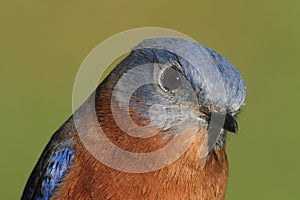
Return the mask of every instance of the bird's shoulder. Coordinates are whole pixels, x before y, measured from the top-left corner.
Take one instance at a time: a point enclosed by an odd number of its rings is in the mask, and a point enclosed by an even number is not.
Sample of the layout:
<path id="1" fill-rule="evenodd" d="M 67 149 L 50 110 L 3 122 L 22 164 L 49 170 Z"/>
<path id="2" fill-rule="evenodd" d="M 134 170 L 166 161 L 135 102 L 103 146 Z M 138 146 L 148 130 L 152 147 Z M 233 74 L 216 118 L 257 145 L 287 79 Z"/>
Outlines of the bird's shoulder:
<path id="1" fill-rule="evenodd" d="M 30 178 L 23 193 L 22 199 L 48 199 L 55 194 L 59 187 L 64 177 L 68 171 L 72 164 L 75 156 L 75 151 L 73 146 L 74 138 L 67 134 L 68 126 L 67 124 L 64 124 L 51 138 L 35 167 L 31 174 Z"/>

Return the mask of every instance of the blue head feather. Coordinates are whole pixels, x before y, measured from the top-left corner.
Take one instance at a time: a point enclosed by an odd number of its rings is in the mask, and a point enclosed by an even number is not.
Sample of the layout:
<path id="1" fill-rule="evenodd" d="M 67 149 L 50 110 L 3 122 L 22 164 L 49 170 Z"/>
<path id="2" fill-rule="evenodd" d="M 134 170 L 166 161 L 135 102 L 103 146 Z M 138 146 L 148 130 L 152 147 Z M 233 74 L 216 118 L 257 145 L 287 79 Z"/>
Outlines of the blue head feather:
<path id="1" fill-rule="evenodd" d="M 222 56 L 216 52 L 204 46 L 188 40 L 171 38 L 159 38 L 145 40 L 135 47 L 129 56 L 119 63 L 108 78 L 112 84 L 111 90 L 116 101 L 121 103 L 124 108 L 130 107 L 143 117 L 151 120 L 155 125 L 165 129 L 176 127 L 181 127 L 182 124 L 186 125 L 190 124 L 191 119 L 194 118 L 200 119 L 198 113 L 191 110 L 182 111 L 182 105 L 192 104 L 205 110 L 217 112 L 226 112 L 235 115 L 243 104 L 245 97 L 245 86 L 242 78 L 237 70 Z M 161 76 L 164 70 L 174 65 L 180 72 L 183 80 L 179 90 L 171 94 L 165 92 L 159 87 Z M 207 120 L 205 119 L 203 124 L 207 125 Z M 173 129 L 173 132 L 180 131 Z M 188 123 L 181 123 L 184 121 Z M 156 106 L 152 109 L 155 104 Z"/>
<path id="2" fill-rule="evenodd" d="M 200 44 L 183 39 L 173 38 L 157 38 L 155 39 L 147 39 L 142 42 L 133 49 L 135 51 L 143 51 L 143 49 L 151 49 L 155 51 L 155 56 L 157 61 L 162 63 L 171 62 L 175 62 L 180 63 L 181 69 L 185 76 L 185 77 L 199 94 L 201 101 L 199 103 L 205 106 L 220 109 L 225 109 L 230 112 L 234 113 L 237 112 L 244 103 L 246 92 L 244 81 L 235 67 L 230 64 L 228 60 L 218 53 Z M 169 56 L 167 52 L 171 52 L 174 56 Z"/>

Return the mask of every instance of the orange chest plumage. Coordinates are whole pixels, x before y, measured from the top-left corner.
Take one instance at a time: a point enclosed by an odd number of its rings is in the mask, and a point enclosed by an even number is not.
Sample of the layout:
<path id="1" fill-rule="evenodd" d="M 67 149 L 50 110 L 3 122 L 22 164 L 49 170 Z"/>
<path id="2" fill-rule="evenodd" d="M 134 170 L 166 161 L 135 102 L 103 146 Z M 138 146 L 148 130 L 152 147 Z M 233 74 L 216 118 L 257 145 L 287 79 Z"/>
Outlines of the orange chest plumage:
<path id="1" fill-rule="evenodd" d="M 225 147 L 219 150 L 215 150 L 210 154 L 210 158 L 199 158 L 199 141 L 196 139 L 185 153 L 180 158 L 170 165 L 156 171 L 145 173 L 128 173 L 116 170 L 106 166 L 97 160 L 80 144 L 76 146 L 77 155 L 73 165 L 64 180 L 60 189 L 52 199 L 225 199 L 225 195 L 228 173 L 228 165 L 225 151 Z"/>

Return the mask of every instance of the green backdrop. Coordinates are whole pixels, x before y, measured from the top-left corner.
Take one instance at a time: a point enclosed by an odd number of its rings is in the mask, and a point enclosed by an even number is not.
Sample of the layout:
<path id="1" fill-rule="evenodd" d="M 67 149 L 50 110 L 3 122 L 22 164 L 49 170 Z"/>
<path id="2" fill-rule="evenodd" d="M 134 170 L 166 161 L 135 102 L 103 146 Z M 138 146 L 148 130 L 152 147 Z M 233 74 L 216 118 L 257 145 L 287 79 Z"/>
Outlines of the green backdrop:
<path id="1" fill-rule="evenodd" d="M 0 151 L 0 199 L 19 199 L 26 181 L 41 152 L 52 134 L 71 114 L 71 98 L 74 79 L 81 63 L 88 53 L 99 43 L 113 34 L 135 27 L 156 26 L 174 29 L 189 35 L 198 41 L 219 52 L 229 59 L 240 71 L 247 85 L 247 104 L 239 118 L 240 131 L 238 136 L 230 135 L 227 148 L 230 165 L 230 175 L 227 196 L 228 200 L 279 199 L 300 199 L 300 137 L 298 125 L 300 78 L 299 46 L 300 42 L 300 1 L 242 0 L 216 1 L 162 1 L 158 0 L 142 1 L 47 1 L 48 2 L 4 0 L 0 4 L 0 95 L 1 109 L 0 122 L 1 126 Z"/>

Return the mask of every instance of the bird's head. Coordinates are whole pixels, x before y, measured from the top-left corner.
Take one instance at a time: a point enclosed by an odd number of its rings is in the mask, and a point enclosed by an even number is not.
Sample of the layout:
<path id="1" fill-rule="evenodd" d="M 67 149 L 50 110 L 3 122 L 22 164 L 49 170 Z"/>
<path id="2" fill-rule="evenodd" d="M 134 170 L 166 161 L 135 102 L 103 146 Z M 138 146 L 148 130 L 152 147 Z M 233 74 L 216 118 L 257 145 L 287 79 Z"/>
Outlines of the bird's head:
<path id="1" fill-rule="evenodd" d="M 192 126 L 197 127 L 197 129 L 209 129 L 209 125 L 216 126 L 220 120 L 221 122 L 217 135 L 211 145 L 214 147 L 220 147 L 224 144 L 226 131 L 237 133 L 238 129 L 237 123 L 234 117 L 244 103 L 245 95 L 245 86 L 242 78 L 239 73 L 223 56 L 212 50 L 204 46 L 188 40 L 169 38 L 158 38 L 145 40 L 135 47 L 128 57 L 119 63 L 109 76 L 107 80 L 111 83 L 112 100 L 118 104 L 117 108 L 114 112 L 126 111 L 134 122 L 134 126 L 138 128 L 138 133 L 142 133 L 141 128 L 155 127 L 165 133 L 161 138 L 167 138 L 181 132 L 186 128 Z M 147 137 L 150 135 L 143 135 L 133 134 L 133 136 Z M 123 126 L 117 121 L 124 121 L 124 118 L 120 119 L 116 119 L 118 125 Z M 127 130 L 133 130 L 131 125 Z M 214 115 L 217 122 L 213 122 Z"/>

